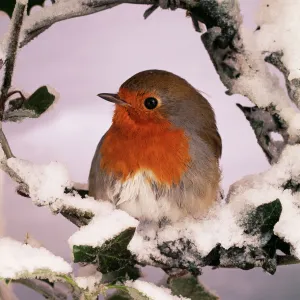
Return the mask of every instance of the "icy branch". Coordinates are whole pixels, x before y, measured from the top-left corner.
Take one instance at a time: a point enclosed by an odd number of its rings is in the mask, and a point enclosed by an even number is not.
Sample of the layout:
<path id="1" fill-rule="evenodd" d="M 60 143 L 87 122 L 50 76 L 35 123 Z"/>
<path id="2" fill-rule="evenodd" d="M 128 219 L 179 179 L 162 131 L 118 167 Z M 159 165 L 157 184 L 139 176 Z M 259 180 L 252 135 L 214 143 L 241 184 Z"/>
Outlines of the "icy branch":
<path id="1" fill-rule="evenodd" d="M 126 213 L 117 209 L 110 203 L 102 201 L 97 201 L 89 197 L 82 198 L 76 193 L 66 194 L 65 191 L 73 185 L 65 168 L 59 163 L 51 163 L 47 165 L 35 165 L 29 162 L 15 158 L 10 158 L 7 163 L 10 168 L 27 184 L 29 195 L 37 206 L 47 206 L 54 212 L 67 211 L 78 218 L 85 216 L 92 220 L 87 225 L 82 227 L 70 237 L 69 244 L 73 252 L 75 262 L 92 263 L 98 264 L 101 272 L 106 273 L 114 272 L 128 266 L 134 267 L 135 263 L 143 265 L 147 264 L 161 267 L 166 270 L 174 268 L 185 269 L 196 274 L 201 272 L 201 268 L 207 265 L 211 266 L 247 269 L 255 267 L 261 267 L 271 273 L 275 273 L 277 262 L 276 249 L 282 250 L 288 255 L 294 255 L 298 260 L 300 256 L 300 235 L 294 229 L 300 226 L 299 216 L 300 212 L 298 203 L 300 199 L 297 192 L 300 180 L 299 175 L 300 166 L 297 160 L 300 149 L 300 145 L 286 146 L 280 156 L 279 160 L 267 172 L 242 179 L 231 187 L 228 197 L 228 204 L 217 203 L 205 220 L 197 221 L 188 219 L 181 222 L 160 227 L 154 224 L 140 223 Z"/>

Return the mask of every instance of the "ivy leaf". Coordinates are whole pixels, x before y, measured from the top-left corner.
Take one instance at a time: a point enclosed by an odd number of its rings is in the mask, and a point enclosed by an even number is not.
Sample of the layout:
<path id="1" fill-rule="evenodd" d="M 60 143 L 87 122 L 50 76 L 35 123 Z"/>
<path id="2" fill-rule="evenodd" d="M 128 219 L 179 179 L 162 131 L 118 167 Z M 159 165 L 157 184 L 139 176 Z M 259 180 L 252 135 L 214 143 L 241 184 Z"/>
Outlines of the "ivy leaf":
<path id="1" fill-rule="evenodd" d="M 271 202 L 261 205 L 254 209 L 249 212 L 247 216 L 243 221 L 243 227 L 246 229 L 244 230 L 246 234 L 255 235 L 259 234 L 263 235 L 268 233 L 272 235 L 274 226 L 279 220 L 282 210 L 282 206 L 279 199 L 277 199 Z"/>
<path id="2" fill-rule="evenodd" d="M 55 100 L 55 96 L 49 92 L 47 86 L 42 86 L 33 93 L 29 98 L 24 100 L 21 98 L 14 99 L 9 102 L 9 107 L 4 113 L 4 121 L 11 121 L 15 122 L 24 120 L 26 118 L 37 118 L 49 109 L 49 107 L 53 104 Z"/>
<path id="3" fill-rule="evenodd" d="M 114 284 L 119 283 L 123 283 L 128 280 L 136 280 L 141 277 L 140 269 L 137 267 L 132 265 L 128 265 L 128 266 L 122 268 L 115 271 L 109 273 L 103 274 L 102 278 L 102 282 L 105 283 Z"/>
<path id="4" fill-rule="evenodd" d="M 218 297 L 202 285 L 197 279 L 197 277 L 190 275 L 189 275 L 177 278 L 173 278 L 169 280 L 169 287 L 174 295 L 186 297 L 192 300 L 216 300 L 220 298 Z"/>
<path id="5" fill-rule="evenodd" d="M 1 0 L 0 3 L 0 11 L 2 11 L 6 13 L 11 19 L 13 12 L 16 2 L 15 0 Z M 29 16 L 30 9 L 34 6 L 36 5 L 43 6 L 45 0 L 29 0 L 28 3 L 27 9 L 27 13 Z"/>
<path id="6" fill-rule="evenodd" d="M 132 238 L 135 232 L 135 228 L 129 228 L 124 231 L 115 238 L 104 243 L 103 246 L 94 248 L 90 246 L 74 245 L 73 248 L 74 262 L 76 263 L 80 262 L 97 264 L 99 271 L 104 274 L 118 270 L 124 269 L 130 266 L 134 266 L 135 261 L 129 250 L 127 250 L 127 246 Z"/>

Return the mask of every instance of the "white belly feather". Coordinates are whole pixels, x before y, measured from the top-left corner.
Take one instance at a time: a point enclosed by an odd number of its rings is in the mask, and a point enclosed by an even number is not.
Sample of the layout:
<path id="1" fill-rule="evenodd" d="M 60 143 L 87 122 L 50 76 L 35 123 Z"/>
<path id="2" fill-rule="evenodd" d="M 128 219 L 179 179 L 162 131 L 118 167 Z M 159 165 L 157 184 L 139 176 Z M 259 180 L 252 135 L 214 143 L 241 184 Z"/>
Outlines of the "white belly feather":
<path id="1" fill-rule="evenodd" d="M 149 183 L 147 179 L 149 177 L 154 179 L 154 175 L 147 171 L 143 171 L 138 173 L 133 177 L 124 182 L 117 182 L 113 191 L 108 195 L 110 199 L 114 199 L 115 196 L 119 194 L 119 200 L 115 203 L 116 207 L 125 211 L 132 216 L 139 219 L 147 219 L 154 220 L 158 221 L 164 217 L 167 216 L 169 220 L 175 221 L 183 214 L 175 203 L 165 198 L 159 198 L 157 201 L 156 196 Z"/>

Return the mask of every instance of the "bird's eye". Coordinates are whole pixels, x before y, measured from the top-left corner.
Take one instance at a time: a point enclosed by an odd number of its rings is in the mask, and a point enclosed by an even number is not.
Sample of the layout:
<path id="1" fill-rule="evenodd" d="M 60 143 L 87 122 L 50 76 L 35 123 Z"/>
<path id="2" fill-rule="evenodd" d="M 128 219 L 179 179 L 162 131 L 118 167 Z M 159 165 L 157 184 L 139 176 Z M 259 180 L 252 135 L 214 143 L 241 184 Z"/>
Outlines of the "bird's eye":
<path id="1" fill-rule="evenodd" d="M 152 97 L 148 97 L 150 98 L 146 98 L 144 102 L 145 107 L 150 110 L 155 109 L 153 108 L 157 107 L 158 103 L 157 99 L 156 99 Z"/>

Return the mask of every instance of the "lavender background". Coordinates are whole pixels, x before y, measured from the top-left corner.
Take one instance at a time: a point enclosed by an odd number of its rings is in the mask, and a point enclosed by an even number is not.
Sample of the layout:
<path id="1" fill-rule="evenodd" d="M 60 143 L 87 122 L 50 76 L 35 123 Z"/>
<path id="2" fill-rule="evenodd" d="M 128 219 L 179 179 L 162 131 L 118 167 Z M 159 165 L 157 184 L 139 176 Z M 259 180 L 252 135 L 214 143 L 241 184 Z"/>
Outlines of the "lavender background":
<path id="1" fill-rule="evenodd" d="M 168 70 L 182 76 L 198 89 L 204 91 L 215 110 L 224 147 L 222 160 L 223 178 L 223 185 L 226 191 L 231 183 L 245 175 L 262 171 L 268 168 L 268 164 L 247 121 L 234 103 L 250 104 L 248 100 L 241 96 L 225 96 L 225 88 L 219 79 L 198 34 L 193 30 L 191 20 L 185 17 L 185 12 L 178 10 L 174 12 L 158 10 L 145 22 L 142 16 L 146 6 L 122 5 L 115 8 L 89 16 L 70 20 L 56 24 L 20 51 L 18 56 L 13 85 L 29 94 L 42 85 L 49 84 L 60 93 L 60 99 L 51 110 L 39 119 L 25 121 L 21 124 L 4 124 L 4 129 L 16 156 L 38 163 L 47 163 L 56 159 L 67 166 L 74 181 L 86 182 L 91 160 L 98 141 L 110 125 L 113 109 L 113 104 L 102 101 L 96 95 L 101 92 L 116 92 L 121 83 L 129 77 L 142 70 L 155 68 Z M 0 219 L 3 224 L 5 234 L 22 241 L 28 232 L 56 254 L 70 260 L 70 251 L 66 240 L 77 229 L 61 216 L 54 216 L 45 208 L 37 208 L 27 199 L 14 194 L 15 184 L 4 174 L 2 206 L 0 200 Z M 205 268 L 201 280 L 209 287 L 216 291 L 222 300 L 299 299 L 300 285 L 299 266 L 279 267 L 274 277 L 264 273 L 260 270 L 243 271 L 237 270 L 212 270 Z M 246 27 L 255 28 L 254 15 L 259 0 L 240 0 Z M 16 292 L 20 299 L 43 299 L 26 288 L 17 287 Z M 156 282 L 162 277 L 162 272 L 149 268 L 145 271 L 147 277 Z M 6 32 L 9 20 L 6 15 L 0 12 L 0 37 Z"/>

